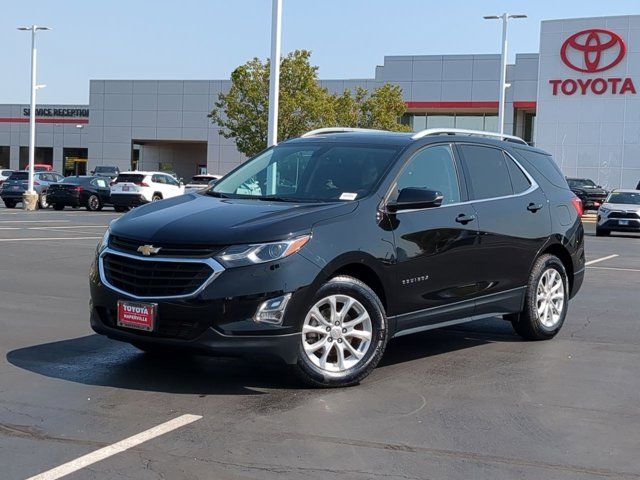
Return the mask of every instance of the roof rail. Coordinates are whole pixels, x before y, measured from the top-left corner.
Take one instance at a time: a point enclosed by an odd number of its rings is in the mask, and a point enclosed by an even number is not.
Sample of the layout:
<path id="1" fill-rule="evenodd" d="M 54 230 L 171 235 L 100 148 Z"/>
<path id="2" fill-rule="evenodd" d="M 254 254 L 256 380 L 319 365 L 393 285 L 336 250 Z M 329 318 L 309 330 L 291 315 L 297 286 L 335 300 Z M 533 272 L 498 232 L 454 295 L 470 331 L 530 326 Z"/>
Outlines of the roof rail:
<path id="1" fill-rule="evenodd" d="M 341 127 L 329 127 L 327 128 L 321 128 L 313 130 L 301 135 L 301 137 L 309 137 L 326 134 L 337 133 L 360 132 L 370 132 L 368 133 L 377 132 L 386 132 L 383 130 L 369 129 L 363 128 Z"/>
<path id="2" fill-rule="evenodd" d="M 425 129 L 414 134 L 411 138 L 415 140 L 428 136 L 435 135 L 463 135 L 478 136 L 491 137 L 523 144 L 528 145 L 522 138 L 516 136 L 491 132 L 475 130 L 471 130 L 451 128 L 434 128 L 430 129 Z"/>

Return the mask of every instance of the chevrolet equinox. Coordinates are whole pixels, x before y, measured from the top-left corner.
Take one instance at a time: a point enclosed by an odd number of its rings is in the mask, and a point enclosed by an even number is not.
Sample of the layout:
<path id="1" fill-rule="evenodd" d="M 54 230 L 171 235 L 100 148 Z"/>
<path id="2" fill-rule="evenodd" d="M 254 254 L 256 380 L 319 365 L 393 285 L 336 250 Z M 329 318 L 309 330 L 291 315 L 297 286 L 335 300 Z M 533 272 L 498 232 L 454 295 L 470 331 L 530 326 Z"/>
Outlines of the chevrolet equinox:
<path id="1" fill-rule="evenodd" d="M 549 153 L 530 147 L 517 137 L 462 130 L 432 129 L 413 134 L 342 128 L 316 130 L 268 149 L 236 168 L 207 190 L 144 205 L 113 221 L 97 249 L 90 276 L 92 328 L 98 333 L 129 343 L 150 354 L 176 354 L 188 350 L 222 356 L 275 357 L 290 365 L 303 380 L 314 386 L 348 386 L 361 381 L 378 364 L 390 338 L 494 316 L 502 316 L 527 341 L 554 338 L 564 323 L 569 301 L 581 287 L 584 274 L 584 233 L 581 221 L 582 206 Z"/>

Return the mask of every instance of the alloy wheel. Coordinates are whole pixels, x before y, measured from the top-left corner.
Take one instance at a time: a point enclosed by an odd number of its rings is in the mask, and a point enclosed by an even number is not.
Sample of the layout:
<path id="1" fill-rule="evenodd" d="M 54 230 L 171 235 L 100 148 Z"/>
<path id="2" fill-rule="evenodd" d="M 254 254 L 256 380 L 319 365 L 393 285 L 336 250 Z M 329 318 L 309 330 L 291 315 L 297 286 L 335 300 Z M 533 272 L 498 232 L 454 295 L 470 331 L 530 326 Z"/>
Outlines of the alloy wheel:
<path id="1" fill-rule="evenodd" d="M 536 309 L 538 318 L 543 325 L 548 328 L 554 328 L 561 319 L 565 303 L 565 290 L 563 277 L 555 268 L 548 268 L 542 275 L 538 282 L 536 298 Z"/>
<path id="2" fill-rule="evenodd" d="M 99 205 L 99 198 L 94 195 L 92 195 L 89 199 L 88 201 L 90 209 L 90 210 L 94 211 L 98 209 Z"/>
<path id="3" fill-rule="evenodd" d="M 351 296 L 336 294 L 321 299 L 312 307 L 306 316 L 302 330 L 302 340 L 305 353 L 311 362 L 322 370 L 338 373 L 343 372 L 357 365 L 365 356 L 370 347 L 373 332 L 371 319 L 368 312 L 360 302 Z"/>

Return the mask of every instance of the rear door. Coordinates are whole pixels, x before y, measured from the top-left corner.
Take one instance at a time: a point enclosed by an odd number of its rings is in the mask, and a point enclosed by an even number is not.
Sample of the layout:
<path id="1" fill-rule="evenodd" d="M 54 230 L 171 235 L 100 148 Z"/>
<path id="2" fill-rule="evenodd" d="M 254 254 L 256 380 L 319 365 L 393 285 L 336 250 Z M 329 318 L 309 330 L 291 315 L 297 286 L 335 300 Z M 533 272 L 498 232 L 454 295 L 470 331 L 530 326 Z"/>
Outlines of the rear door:
<path id="1" fill-rule="evenodd" d="M 477 301 L 476 314 L 493 313 L 497 307 L 503 306 L 507 312 L 511 307 L 519 305 L 534 259 L 550 235 L 551 227 L 549 208 L 546 197 L 530 175 L 508 154 L 501 149 L 487 145 L 459 144 L 457 147 L 461 157 L 470 199 L 478 217 L 479 235 L 479 245 L 477 251 L 477 276 L 480 296 L 492 295 Z"/>
<path id="2" fill-rule="evenodd" d="M 165 198 L 173 197 L 180 195 L 184 193 L 184 188 L 177 179 L 170 175 L 165 175 L 162 176 L 165 177 L 165 181 L 166 183 L 164 187 L 166 192 Z"/>
<path id="3" fill-rule="evenodd" d="M 100 199 L 103 204 L 110 202 L 110 190 L 108 182 L 108 176 L 103 178 L 96 178 L 91 181 L 91 185 L 96 189 L 96 192 Z"/>
<path id="4" fill-rule="evenodd" d="M 478 232 L 475 211 L 471 205 L 465 203 L 466 193 L 451 144 L 437 144 L 420 149 L 407 163 L 393 186 L 389 199 L 394 199 L 402 188 L 415 187 L 439 191 L 443 194 L 443 204 L 438 207 L 400 211 L 390 215 L 395 241 L 396 260 L 393 266 L 396 289 L 395 294 L 400 314 L 397 319 L 397 328 L 402 329 L 419 329 L 431 324 L 473 314 L 474 298 L 476 294 L 476 264 L 474 255 Z"/>

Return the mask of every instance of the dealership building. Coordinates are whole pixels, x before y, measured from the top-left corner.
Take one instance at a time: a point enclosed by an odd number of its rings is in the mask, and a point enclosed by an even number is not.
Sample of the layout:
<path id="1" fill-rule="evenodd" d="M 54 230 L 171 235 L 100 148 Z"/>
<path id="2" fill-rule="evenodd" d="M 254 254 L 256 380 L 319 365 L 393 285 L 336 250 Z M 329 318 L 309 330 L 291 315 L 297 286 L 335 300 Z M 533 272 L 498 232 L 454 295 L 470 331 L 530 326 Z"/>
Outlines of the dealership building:
<path id="1" fill-rule="evenodd" d="M 551 20 L 541 22 L 539 52 L 516 54 L 514 64 L 507 66 L 506 130 L 553 154 L 565 175 L 590 178 L 605 187 L 635 187 L 640 176 L 640 15 Z M 37 107 L 36 162 L 53 164 L 55 170 L 68 174 L 87 171 L 96 165 L 117 165 L 122 169 L 167 170 L 186 178 L 200 172 L 224 174 L 246 159 L 237 150 L 233 140 L 224 138 L 207 117 L 220 93 L 230 88 L 230 80 L 90 80 L 88 105 L 41 105 Z M 465 55 L 432 55 L 386 56 L 370 79 L 321 80 L 328 90 L 337 93 L 360 86 L 372 90 L 387 82 L 401 86 L 408 110 L 402 120 L 415 129 L 446 127 L 496 131 L 499 93 L 500 55 Z M 28 156 L 29 105 L 0 105 L 0 167 L 25 168 Z"/>

